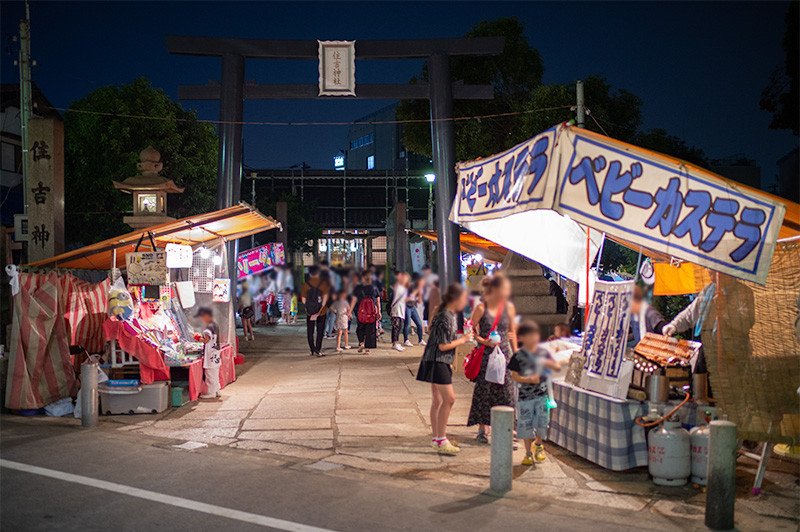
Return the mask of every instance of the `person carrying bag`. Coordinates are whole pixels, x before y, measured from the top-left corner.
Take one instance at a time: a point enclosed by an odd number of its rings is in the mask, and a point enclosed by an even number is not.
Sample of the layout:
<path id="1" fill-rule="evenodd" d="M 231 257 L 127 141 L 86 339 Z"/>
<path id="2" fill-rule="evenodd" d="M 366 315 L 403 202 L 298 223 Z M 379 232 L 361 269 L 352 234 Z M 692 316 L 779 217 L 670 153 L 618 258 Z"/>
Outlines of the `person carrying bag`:
<path id="1" fill-rule="evenodd" d="M 483 357 L 485 349 L 485 345 L 479 345 L 472 350 L 464 360 L 463 367 L 466 378 L 473 382 L 476 380 L 480 372 Z M 503 313 L 504 303 L 499 307 L 494 320 L 493 325 L 489 333 L 490 336 L 492 332 L 494 332 Z"/>

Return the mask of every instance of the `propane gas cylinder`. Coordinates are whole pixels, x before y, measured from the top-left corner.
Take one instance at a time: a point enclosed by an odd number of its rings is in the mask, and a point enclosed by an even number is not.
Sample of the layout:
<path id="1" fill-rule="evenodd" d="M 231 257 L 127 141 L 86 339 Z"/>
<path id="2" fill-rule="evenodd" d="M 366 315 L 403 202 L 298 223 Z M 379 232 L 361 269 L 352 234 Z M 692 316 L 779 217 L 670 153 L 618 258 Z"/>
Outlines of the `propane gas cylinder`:
<path id="1" fill-rule="evenodd" d="M 698 485 L 705 486 L 707 482 L 708 452 L 710 429 L 708 425 L 705 424 L 694 427 L 690 432 L 691 444 L 691 466 L 692 482 Z"/>
<path id="2" fill-rule="evenodd" d="M 648 436 L 649 466 L 649 472 L 652 476 L 655 484 L 667 486 L 681 486 L 686 484 L 691 472 L 691 439 L 688 431 L 682 428 L 679 417 L 674 416 L 655 429 L 651 430 Z"/>

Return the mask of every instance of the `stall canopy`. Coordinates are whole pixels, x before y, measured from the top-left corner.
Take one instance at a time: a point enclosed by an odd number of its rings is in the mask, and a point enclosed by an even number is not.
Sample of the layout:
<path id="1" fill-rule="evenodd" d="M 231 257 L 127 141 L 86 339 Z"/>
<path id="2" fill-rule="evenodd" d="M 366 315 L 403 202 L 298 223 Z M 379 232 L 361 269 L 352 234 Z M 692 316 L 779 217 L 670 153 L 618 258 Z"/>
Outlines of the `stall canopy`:
<path id="1" fill-rule="evenodd" d="M 449 219 L 475 233 L 537 261 L 571 279 L 580 282 L 587 268 L 586 232 L 590 233 L 589 262 L 593 260 L 600 233 L 723 273 L 764 284 L 787 208 L 785 203 L 768 194 L 745 187 L 684 161 L 618 141 L 593 132 L 562 124 L 495 156 L 459 164 L 457 193 Z"/>
<path id="2" fill-rule="evenodd" d="M 134 251 L 141 239 L 140 251 L 149 251 L 152 245 L 146 235 L 152 234 L 156 246 L 162 248 L 168 243 L 176 243 L 195 246 L 222 239 L 231 240 L 245 237 L 275 228 L 280 228 L 280 224 L 270 217 L 266 216 L 245 202 L 231 207 L 208 213 L 184 218 L 96 243 L 55 257 L 26 265 L 32 268 L 44 268 L 106 270 L 112 267 L 112 258 L 116 252 L 116 268 L 125 268 L 125 254 Z"/>
<path id="3" fill-rule="evenodd" d="M 480 254 L 485 259 L 492 262 L 502 262 L 508 252 L 508 250 L 492 241 L 470 233 L 460 233 L 460 247 L 462 252 L 473 254 Z M 409 232 L 435 242 L 439 241 L 438 240 L 437 232 L 433 231 L 409 230 Z"/>

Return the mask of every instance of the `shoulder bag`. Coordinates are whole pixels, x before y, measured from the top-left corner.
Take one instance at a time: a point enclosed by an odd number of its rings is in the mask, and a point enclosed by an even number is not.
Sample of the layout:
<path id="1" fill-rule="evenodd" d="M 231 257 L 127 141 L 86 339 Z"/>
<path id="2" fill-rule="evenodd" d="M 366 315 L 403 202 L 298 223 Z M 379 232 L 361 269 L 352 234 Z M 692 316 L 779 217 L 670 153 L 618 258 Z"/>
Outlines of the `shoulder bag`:
<path id="1" fill-rule="evenodd" d="M 464 360 L 463 367 L 465 376 L 471 381 L 475 381 L 479 375 L 485 348 L 485 345 L 479 345 L 474 348 Z M 504 310 L 504 303 L 499 307 L 492 327 L 487 335 L 487 338 L 497 327 L 500 317 Z"/>

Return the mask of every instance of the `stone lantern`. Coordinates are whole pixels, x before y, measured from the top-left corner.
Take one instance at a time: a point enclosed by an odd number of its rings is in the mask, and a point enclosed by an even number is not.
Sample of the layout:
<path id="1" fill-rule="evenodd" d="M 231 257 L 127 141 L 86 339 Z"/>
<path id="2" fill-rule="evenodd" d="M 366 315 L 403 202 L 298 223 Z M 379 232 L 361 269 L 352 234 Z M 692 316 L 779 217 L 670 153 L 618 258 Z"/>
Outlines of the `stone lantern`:
<path id="1" fill-rule="evenodd" d="M 150 145 L 139 154 L 140 161 L 136 166 L 142 174 L 125 179 L 123 182 L 113 182 L 115 188 L 133 195 L 133 216 L 127 216 L 122 220 L 134 229 L 142 229 L 175 220 L 166 215 L 167 193 L 183 193 L 184 188 L 179 187 L 171 180 L 159 175 L 163 167 L 160 153 Z"/>

